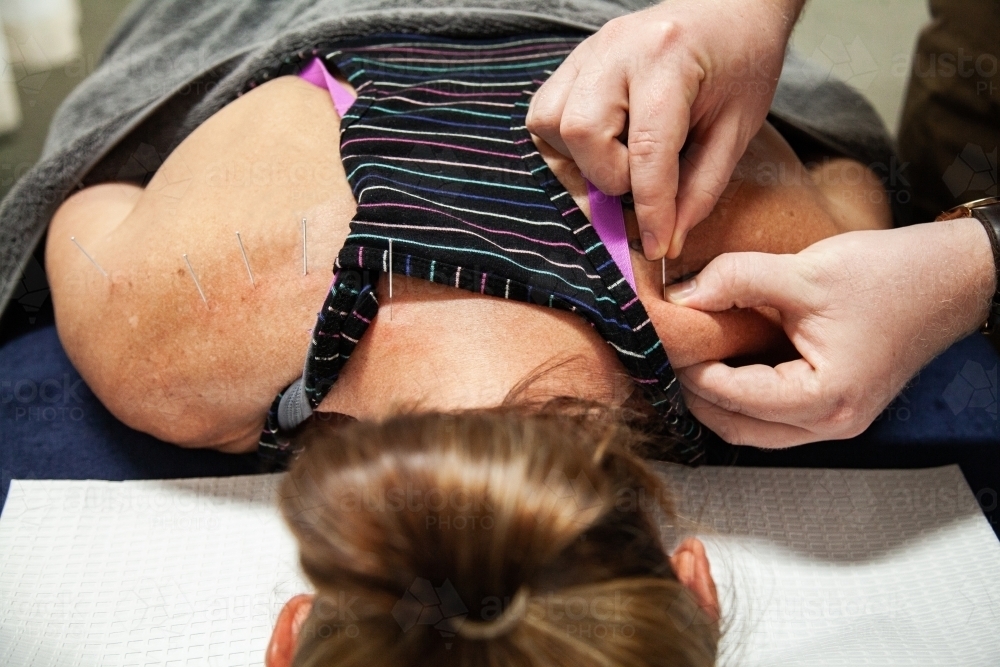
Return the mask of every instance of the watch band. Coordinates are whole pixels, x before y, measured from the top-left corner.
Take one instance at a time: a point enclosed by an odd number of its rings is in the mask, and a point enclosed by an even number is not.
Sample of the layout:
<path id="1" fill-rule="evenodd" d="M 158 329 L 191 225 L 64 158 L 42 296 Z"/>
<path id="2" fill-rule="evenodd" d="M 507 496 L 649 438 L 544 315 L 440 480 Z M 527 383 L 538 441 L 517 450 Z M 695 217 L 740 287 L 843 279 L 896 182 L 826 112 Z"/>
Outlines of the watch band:
<path id="1" fill-rule="evenodd" d="M 991 243 L 997 280 L 996 289 L 991 301 L 988 317 L 980 329 L 985 334 L 991 334 L 1000 328 L 1000 198 L 993 197 L 974 201 L 966 203 L 941 214 L 936 220 L 951 220 L 968 217 L 975 218 L 983 224 Z"/>

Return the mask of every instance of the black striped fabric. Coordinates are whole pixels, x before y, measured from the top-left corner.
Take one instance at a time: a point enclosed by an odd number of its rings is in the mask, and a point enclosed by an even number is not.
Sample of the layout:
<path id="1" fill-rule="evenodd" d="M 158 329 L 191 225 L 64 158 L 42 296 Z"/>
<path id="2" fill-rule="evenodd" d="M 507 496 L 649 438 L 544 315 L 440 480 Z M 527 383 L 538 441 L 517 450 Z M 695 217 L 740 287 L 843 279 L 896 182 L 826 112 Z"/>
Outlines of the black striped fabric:
<path id="1" fill-rule="evenodd" d="M 664 420 L 668 431 L 686 444 L 676 453 L 681 462 L 694 463 L 702 456 L 702 429 L 685 410 L 675 375 L 645 309 L 586 217 L 544 162 L 524 125 L 530 97 L 585 36 L 540 34 L 489 40 L 462 40 L 411 35 L 388 35 L 343 42 L 317 53 L 326 63 L 335 64 L 354 86 L 359 96 L 341 120 L 341 157 L 358 206 L 345 243 L 334 265 L 335 277 L 314 329 L 304 371 L 305 393 L 312 408 L 319 406 L 380 307 L 374 292 L 380 274 L 389 270 L 389 240 L 393 242 L 392 272 L 493 296 L 576 312 L 600 333 Z M 278 395 L 261 439 L 261 454 L 274 460 L 287 451 L 289 441 L 277 426 Z"/>

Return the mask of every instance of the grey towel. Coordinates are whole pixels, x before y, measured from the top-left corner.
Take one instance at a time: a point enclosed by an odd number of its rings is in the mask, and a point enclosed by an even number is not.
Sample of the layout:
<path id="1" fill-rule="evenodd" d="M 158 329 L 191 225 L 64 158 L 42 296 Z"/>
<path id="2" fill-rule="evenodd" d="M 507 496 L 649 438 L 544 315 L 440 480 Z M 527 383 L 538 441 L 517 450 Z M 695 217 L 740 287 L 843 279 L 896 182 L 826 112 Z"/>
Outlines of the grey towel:
<path id="1" fill-rule="evenodd" d="M 162 144 L 167 150 L 229 101 L 250 77 L 290 53 L 334 38 L 385 32 L 413 32 L 459 36 L 496 36 L 524 32 L 574 29 L 592 32 L 612 18 L 654 4 L 643 0 L 216 0 L 139 0 L 127 10 L 109 42 L 97 69 L 68 96 L 55 115 L 40 161 L 18 181 L 0 204 L 0 314 L 6 307 L 55 210 L 74 189 L 88 183 L 118 178 L 129 165 L 121 161 L 122 148 L 133 142 L 123 155 L 133 162 L 144 160 L 136 146 Z M 892 150 L 886 131 L 874 111 L 856 92 L 795 60 L 781 80 L 772 114 L 829 149 L 872 163 L 892 160 Z"/>

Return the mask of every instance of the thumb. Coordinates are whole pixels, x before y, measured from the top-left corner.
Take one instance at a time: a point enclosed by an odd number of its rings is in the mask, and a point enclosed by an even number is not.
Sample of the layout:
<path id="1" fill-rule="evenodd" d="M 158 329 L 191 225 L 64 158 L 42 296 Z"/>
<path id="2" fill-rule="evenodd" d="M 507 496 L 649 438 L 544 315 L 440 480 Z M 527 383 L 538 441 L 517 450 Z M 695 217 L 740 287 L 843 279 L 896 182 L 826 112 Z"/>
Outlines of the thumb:
<path id="1" fill-rule="evenodd" d="M 740 252 L 720 255 L 713 260 L 694 278 L 686 282 L 670 286 L 665 291 L 665 298 L 673 304 L 708 311 L 723 311 L 732 308 L 748 308 L 762 306 L 770 306 L 784 313 L 800 309 L 803 303 L 801 294 L 805 282 L 798 278 L 795 255 L 779 255 L 755 252 Z"/>

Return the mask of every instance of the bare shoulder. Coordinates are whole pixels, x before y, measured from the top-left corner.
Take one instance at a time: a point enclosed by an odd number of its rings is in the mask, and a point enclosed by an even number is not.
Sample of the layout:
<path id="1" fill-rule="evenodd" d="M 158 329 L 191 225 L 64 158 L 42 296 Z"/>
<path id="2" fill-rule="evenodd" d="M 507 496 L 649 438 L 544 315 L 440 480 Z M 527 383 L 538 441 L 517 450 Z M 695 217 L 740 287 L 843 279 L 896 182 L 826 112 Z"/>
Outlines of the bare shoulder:
<path id="1" fill-rule="evenodd" d="M 145 189 L 125 184 L 102 184 L 85 189 L 64 201 L 51 223 L 46 256 L 59 334 L 69 356 L 91 388 L 113 414 L 130 426 L 183 446 L 252 450 L 273 396 L 300 373 L 311 329 L 330 281 L 333 261 L 346 236 L 355 205 L 339 157 L 339 120 L 326 92 L 295 77 L 280 77 L 228 104 L 195 130 L 166 159 Z M 302 273 L 301 219 L 309 222 L 308 273 Z M 69 239 L 73 235 L 97 266 Z"/>
<path id="2" fill-rule="evenodd" d="M 142 188 L 128 183 L 103 183 L 77 191 L 63 202 L 53 216 L 48 229 L 49 239 L 46 254 L 48 262 L 53 260 L 48 250 L 53 250 L 58 261 L 63 259 L 60 252 L 62 245 L 58 243 L 52 244 L 51 239 L 67 239 L 71 236 L 75 236 L 82 242 L 90 242 L 103 237 L 123 220 L 132 211 L 142 194 Z"/>
<path id="3" fill-rule="evenodd" d="M 79 367 L 83 360 L 78 353 L 81 340 L 89 335 L 93 311 L 87 306 L 104 291 L 109 277 L 106 269 L 94 256 L 101 256 L 100 251 L 108 234 L 125 220 L 135 207 L 143 191 L 136 185 L 124 183 L 107 183 L 89 187 L 73 194 L 60 205 L 50 223 L 46 240 L 45 259 L 47 277 L 50 284 L 58 333 L 70 359 Z"/>

